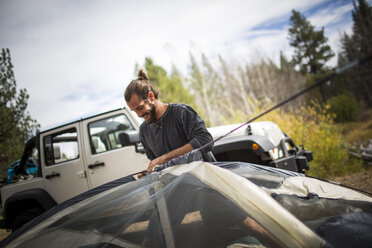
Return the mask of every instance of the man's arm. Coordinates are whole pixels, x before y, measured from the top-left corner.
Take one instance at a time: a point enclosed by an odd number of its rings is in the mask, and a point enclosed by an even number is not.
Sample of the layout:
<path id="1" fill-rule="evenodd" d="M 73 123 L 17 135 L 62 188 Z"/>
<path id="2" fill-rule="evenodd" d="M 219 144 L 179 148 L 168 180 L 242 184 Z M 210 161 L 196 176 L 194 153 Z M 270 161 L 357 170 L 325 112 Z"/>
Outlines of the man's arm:
<path id="1" fill-rule="evenodd" d="M 142 130 L 140 126 L 140 129 L 139 134 L 141 143 L 145 151 L 145 153 L 148 159 L 151 161 L 156 158 L 152 151 L 149 147 L 146 141 L 146 139 L 144 139 L 143 131 Z"/>
<path id="2" fill-rule="evenodd" d="M 185 145 L 169 152 L 151 161 L 147 169 L 148 172 L 151 173 L 156 165 L 160 165 L 164 164 L 168 162 L 172 159 L 183 155 L 193 150 L 193 148 L 189 143 Z"/>
<path id="3" fill-rule="evenodd" d="M 156 165 L 161 165 L 166 163 L 175 158 L 183 155 L 208 143 L 212 141 L 213 139 L 211 135 L 207 130 L 204 122 L 198 115 L 194 109 L 190 106 L 184 105 L 180 111 L 178 117 L 182 128 L 189 142 L 183 146 L 167 153 L 151 161 L 148 167 L 148 172 L 151 173 Z M 211 144 L 206 150 L 212 150 L 213 144 Z"/>
<path id="4" fill-rule="evenodd" d="M 199 148 L 211 142 L 213 139 L 211 135 L 206 128 L 205 123 L 199 116 L 196 112 L 192 107 L 186 105 L 181 113 L 181 117 L 182 127 L 189 141 L 188 143 L 195 149 Z M 205 152 L 211 151 L 213 147 L 213 142 L 209 146 L 204 149 Z"/>
<path id="5" fill-rule="evenodd" d="M 164 164 L 177 157 L 184 155 L 189 152 L 202 146 L 212 141 L 213 139 L 210 133 L 206 129 L 204 121 L 201 119 L 193 108 L 187 105 L 183 105 L 179 110 L 179 114 L 171 121 L 176 121 L 179 123 L 179 127 L 183 129 L 183 131 L 189 142 L 183 146 L 169 152 L 159 157 L 152 160 L 149 165 L 147 169 L 150 174 L 155 166 Z M 210 151 L 213 147 L 212 143 L 205 151 Z"/>

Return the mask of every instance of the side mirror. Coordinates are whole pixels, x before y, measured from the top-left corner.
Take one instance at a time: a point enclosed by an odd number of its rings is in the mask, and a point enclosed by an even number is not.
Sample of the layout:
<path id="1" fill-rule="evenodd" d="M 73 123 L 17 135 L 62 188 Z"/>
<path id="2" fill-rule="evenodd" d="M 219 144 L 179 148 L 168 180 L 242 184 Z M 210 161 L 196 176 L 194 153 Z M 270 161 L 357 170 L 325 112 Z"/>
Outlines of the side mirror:
<path id="1" fill-rule="evenodd" d="M 138 135 L 137 131 L 131 130 L 129 131 L 125 131 L 119 134 L 119 139 L 122 146 L 122 147 L 129 146 L 133 146 L 134 144 L 136 152 L 141 153 L 145 153 L 144 148 L 143 150 L 142 144 L 139 148 L 140 142 L 139 133 Z"/>

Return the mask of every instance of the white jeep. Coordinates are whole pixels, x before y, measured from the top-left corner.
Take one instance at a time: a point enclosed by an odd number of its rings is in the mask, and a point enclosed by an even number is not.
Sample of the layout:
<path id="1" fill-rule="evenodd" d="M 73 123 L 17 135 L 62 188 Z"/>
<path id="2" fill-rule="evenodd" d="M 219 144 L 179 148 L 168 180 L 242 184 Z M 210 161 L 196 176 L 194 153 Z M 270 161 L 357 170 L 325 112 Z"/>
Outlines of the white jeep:
<path id="1" fill-rule="evenodd" d="M 26 143 L 22 157 L 17 165 L 13 169 L 13 175 L 8 176 L 8 185 L 1 187 L 1 200 L 3 208 L 3 219 L 0 223 L 0 227 L 10 230 L 15 230 L 30 220 L 56 205 L 90 189 L 119 178 L 145 170 L 149 162 L 139 141 L 138 132 L 141 120 L 127 108 L 119 109 L 82 119 L 41 132 Z M 214 145 L 213 153 L 217 161 L 242 161 L 282 168 L 303 173 L 308 167 L 308 161 L 312 160 L 312 153 L 303 149 L 299 149 L 280 129 L 274 122 L 256 122 L 239 129 L 227 137 L 218 141 Z M 238 125 L 229 125 L 209 128 L 214 139 L 226 134 Z M 30 165 L 35 170 L 30 170 Z"/>

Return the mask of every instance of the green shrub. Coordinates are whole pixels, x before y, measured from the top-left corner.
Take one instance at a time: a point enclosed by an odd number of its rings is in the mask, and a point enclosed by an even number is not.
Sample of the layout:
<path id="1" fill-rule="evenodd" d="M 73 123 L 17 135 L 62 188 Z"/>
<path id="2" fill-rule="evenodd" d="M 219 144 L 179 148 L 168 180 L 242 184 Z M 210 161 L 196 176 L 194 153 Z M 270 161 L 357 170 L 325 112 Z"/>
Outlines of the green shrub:
<path id="1" fill-rule="evenodd" d="M 337 122 L 345 122 L 356 121 L 357 118 L 360 112 L 360 106 L 358 102 L 354 96 L 349 93 L 345 93 L 338 95 L 331 98 L 327 100 L 327 105 L 329 105 L 329 113 L 331 113 L 335 115 L 334 119 L 336 123 Z"/>

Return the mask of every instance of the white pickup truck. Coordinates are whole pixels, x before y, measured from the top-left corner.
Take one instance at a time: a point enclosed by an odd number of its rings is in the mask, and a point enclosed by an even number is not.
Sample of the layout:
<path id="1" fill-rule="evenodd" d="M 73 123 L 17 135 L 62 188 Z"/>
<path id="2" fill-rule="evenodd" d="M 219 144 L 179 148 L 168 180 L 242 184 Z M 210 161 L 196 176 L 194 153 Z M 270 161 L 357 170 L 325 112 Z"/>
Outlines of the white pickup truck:
<path id="1" fill-rule="evenodd" d="M 25 223 L 49 209 L 55 205 L 86 191 L 108 182 L 146 169 L 149 162 L 144 153 L 138 138 L 138 132 L 141 120 L 127 108 L 119 109 L 82 119 L 41 132 L 26 143 L 22 157 L 10 171 L 14 174 L 8 175 L 8 185 L 1 187 L 1 201 L 3 209 L 3 220 L 1 220 L 0 227 L 9 230 L 15 230 Z M 299 149 L 280 129 L 274 122 L 254 122 L 215 143 L 213 153 L 218 161 L 241 161 L 267 165 L 286 169 L 301 172 L 308 168 L 308 161 L 312 160 L 312 154 L 303 148 Z M 236 127 L 235 125 L 208 128 L 213 137 L 217 138 Z"/>

